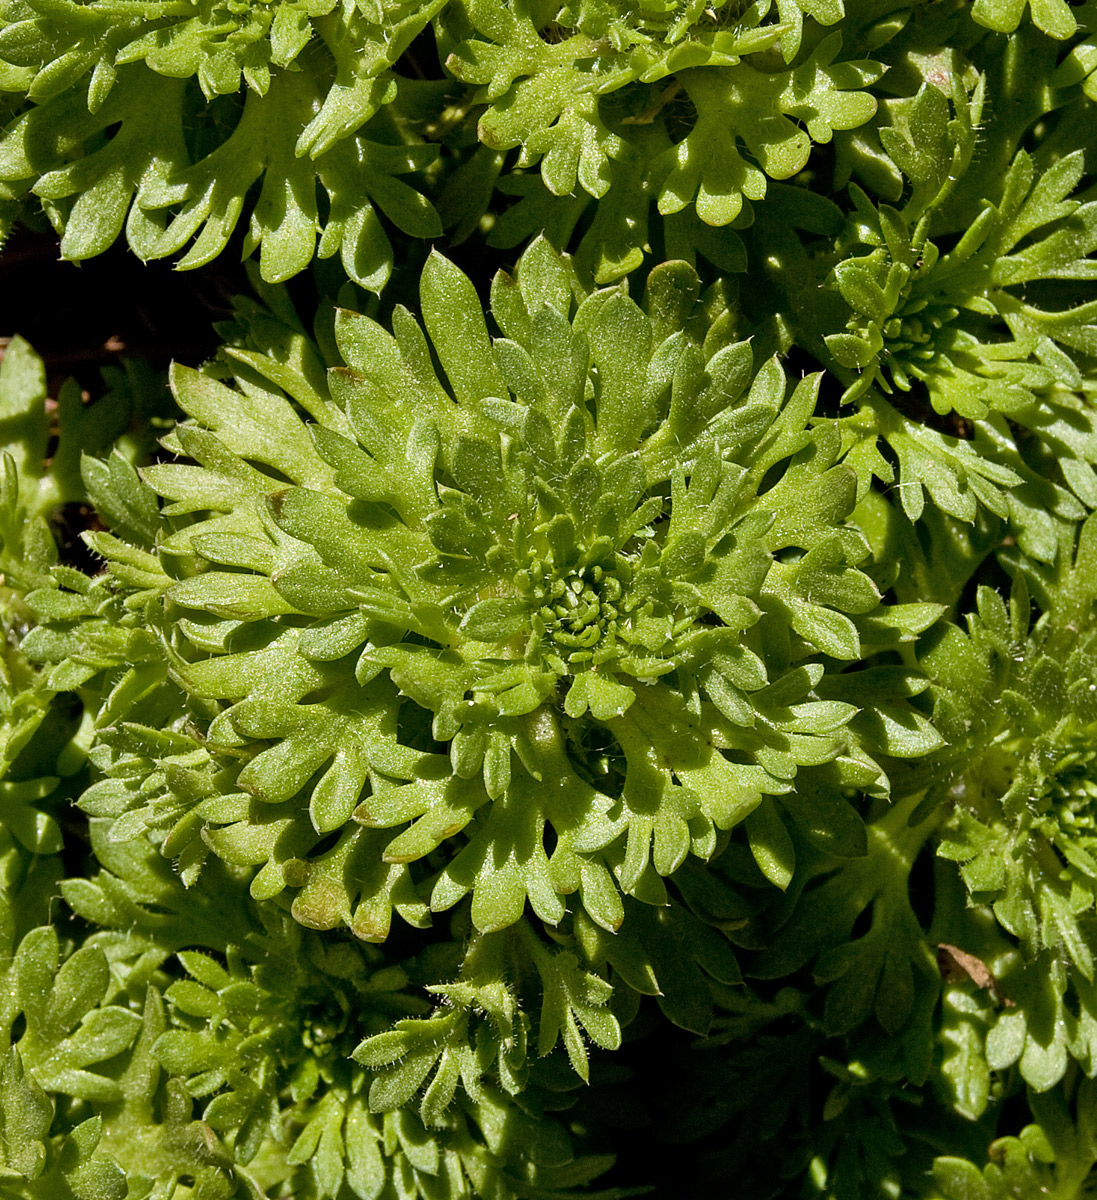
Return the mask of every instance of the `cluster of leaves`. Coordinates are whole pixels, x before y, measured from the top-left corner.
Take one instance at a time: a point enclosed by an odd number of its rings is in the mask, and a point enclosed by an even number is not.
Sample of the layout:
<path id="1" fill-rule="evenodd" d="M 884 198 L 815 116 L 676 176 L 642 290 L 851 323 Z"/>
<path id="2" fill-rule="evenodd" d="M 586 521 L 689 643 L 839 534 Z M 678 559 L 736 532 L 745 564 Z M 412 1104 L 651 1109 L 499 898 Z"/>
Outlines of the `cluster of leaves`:
<path id="1" fill-rule="evenodd" d="M 1089 1194 L 1097 1177 L 1097 197 L 1094 181 L 1094 5 L 1052 0 L 507 1 L 231 0 L 0 0 L 1 200 L 6 221 L 37 196 L 73 260 L 103 252 L 123 231 L 135 253 L 201 268 L 242 237 L 259 261 L 211 362 L 171 368 L 169 394 L 136 365 L 90 389 L 53 382 L 21 339 L 4 348 L 0 381 L 0 1196 L 89 1200 L 517 1200 L 737 1193 L 751 1200 L 980 1200 Z M 310 329 L 282 284 L 317 257 L 337 260 L 312 276 L 324 301 Z M 78 513 L 80 546 L 57 535 Z"/>
<path id="2" fill-rule="evenodd" d="M 63 255 L 78 260 L 104 252 L 122 233 L 140 258 L 176 257 L 183 267 L 198 267 L 222 254 L 245 217 L 244 255 L 258 250 L 264 280 L 286 280 L 320 258 L 338 257 L 348 277 L 379 291 L 392 273 L 392 229 L 414 238 L 467 237 L 487 218 L 493 244 L 511 248 L 541 227 L 563 241 L 583 221 L 582 256 L 601 283 L 636 269 L 652 244 L 691 260 L 699 252 L 725 270 L 742 270 L 741 241 L 726 227 L 747 225 L 772 182 L 796 176 L 819 149 L 838 145 L 854 156 L 878 143 L 875 125 L 895 104 L 892 86 L 932 25 L 941 38 L 993 42 L 991 31 L 1015 28 L 1023 4 L 938 4 L 930 17 L 918 5 L 857 2 L 847 15 L 841 0 L 631 4 L 610 0 L 563 5 L 444 0 L 421 4 L 323 0 L 206 0 L 140 5 L 110 0 L 5 0 L 0 38 L 0 87 L 11 111 L 0 139 L 0 195 L 7 225 L 34 196 L 61 235 Z M 1092 85 L 1091 14 L 1056 1 L 1034 8 L 1035 25 L 1068 48 L 1054 78 L 1063 94 Z M 508 212 L 491 212 L 496 187 L 517 200 Z M 902 153 L 886 142 L 890 171 L 908 169 Z M 929 162 L 938 148 L 922 145 L 915 155 Z M 648 230 L 651 204 L 662 220 Z"/>
<path id="3" fill-rule="evenodd" d="M 814 779 L 815 803 L 789 808 L 790 819 L 822 823 L 853 786 L 886 793 L 887 773 L 873 755 L 925 754 L 939 739 L 898 697 L 858 706 L 832 672 L 913 639 L 940 611 L 932 605 L 888 605 L 864 571 L 865 538 L 844 523 L 855 503 L 854 474 L 840 464 L 834 429 L 808 430 L 819 377 L 790 389 L 776 361 L 753 373 L 750 345 L 699 346 L 677 331 L 660 340 L 658 322 L 617 287 L 575 299 L 565 265 L 541 240 L 493 284 L 495 319 L 508 336 L 491 341 L 469 280 L 440 256 L 428 262 L 419 287 L 430 342 L 410 314 L 397 313 L 395 337 L 367 317 L 340 314 L 335 339 L 347 366 L 331 374 L 331 395 L 294 380 L 294 396 L 316 422 L 307 426 L 273 387 L 276 365 L 251 354 L 238 391 L 180 368 L 175 395 L 191 419 L 175 428 L 170 447 L 196 461 L 150 466 L 143 479 L 171 503 L 154 553 L 104 533 L 90 538 L 121 586 L 77 597 L 36 590 L 28 599 L 40 618 L 87 616 L 118 602 L 145 631 L 159 628 L 164 668 L 191 703 L 204 706 L 198 734 L 113 721 L 106 780 L 82 801 L 88 811 L 163 833 L 171 853 L 266 864 L 252 888 L 269 898 L 301 876 L 297 915 L 316 927 L 348 922 L 361 936 L 384 938 L 392 908 L 414 924 L 472 894 L 472 923 L 483 932 L 514 924 L 527 900 L 542 921 L 557 926 L 574 891 L 595 922 L 612 931 L 623 922 L 621 892 L 656 902 L 687 853 L 711 857 L 722 832 L 744 822 L 756 860 L 776 885 L 786 884 L 795 860 L 777 798 Z M 688 318 L 699 283 L 690 269 L 667 268 L 648 278 L 648 306 Z M 194 781 L 186 788 L 164 773 L 167 762 Z M 31 651 L 51 655 L 45 625 Z M 433 348 L 453 396 L 434 375 Z M 366 906 L 346 890 L 353 877 Z"/>
<path id="4" fill-rule="evenodd" d="M 420 190 L 400 177 L 421 172 L 437 152 L 414 135 L 413 102 L 402 104 L 394 64 L 442 4 L 337 4 L 330 0 L 283 3 L 213 2 L 145 5 L 105 2 L 34 5 L 14 0 L 4 5 L 0 47 L 0 88 L 26 98 L 0 141 L 0 175 L 6 196 L 17 200 L 32 189 L 62 237 L 62 253 L 77 261 L 103 252 L 124 230 L 132 250 L 144 259 L 182 253 L 180 266 L 198 266 L 220 255 L 247 209 L 249 250 L 258 247 L 263 278 L 276 281 L 297 274 L 314 258 L 339 254 L 345 273 L 366 287 L 381 288 L 392 268 L 391 244 L 378 213 L 415 238 L 442 233 L 437 212 Z"/>
<path id="5" fill-rule="evenodd" d="M 391 248 L 378 213 L 414 238 L 441 234 L 440 213 L 423 193 L 424 174 L 443 140 L 467 159 L 443 207 L 451 224 L 470 225 L 484 209 L 507 150 L 520 148 L 519 169 L 539 162 L 547 198 L 568 196 L 578 185 L 591 198 L 632 187 L 637 167 L 660 144 L 649 171 L 660 213 L 675 213 L 696 202 L 700 220 L 719 227 L 735 219 L 745 196 L 760 199 L 768 178 L 786 179 L 805 165 L 812 145 L 869 120 L 877 102 L 865 89 L 883 68 L 841 55 L 841 35 L 804 39 L 804 8 L 825 27 L 842 16 L 841 3 L 807 5 L 760 0 L 743 11 L 728 3 L 647 9 L 613 3 L 565 7 L 436 1 L 424 5 L 304 0 L 277 4 L 231 0 L 143 5 L 5 0 L 0 46 L 0 88 L 21 98 L 23 111 L 0 138 L 0 177 L 9 203 L 33 191 L 62 236 L 62 253 L 76 260 L 100 253 L 124 231 L 132 249 L 144 259 L 182 253 L 181 266 L 201 266 L 223 251 L 246 208 L 250 213 L 246 249 L 260 248 L 264 279 L 288 279 L 319 256 L 338 254 L 348 275 L 369 288 L 382 287 L 391 267 Z M 693 112 L 690 130 L 660 115 L 668 106 Z M 443 70 L 450 84 L 425 83 Z M 468 138 L 483 145 L 469 157 Z"/>
<path id="6" fill-rule="evenodd" d="M 520 1109 L 496 1087 L 470 1083 L 461 1104 L 436 1103 L 425 1120 L 387 1101 L 372 1074 L 350 1057 L 363 1038 L 386 1036 L 394 1021 L 427 1012 L 422 986 L 455 967 L 456 942 L 401 959 L 357 941 L 328 942 L 283 912 L 255 904 L 243 872 L 212 868 L 186 884 L 149 842 L 122 838 L 108 820 L 92 821 L 87 849 L 95 868 L 67 879 L 65 854 L 77 848 L 68 812 L 88 777 L 88 751 L 94 759 L 109 713 L 150 699 L 149 651 L 130 623 L 111 638 L 109 619 L 86 621 L 79 636 L 71 630 L 91 589 L 72 568 L 60 566 L 35 477 L 22 476 L 9 452 L 4 494 L 7 634 L 3 667 L 3 824 L 0 845 L 0 963 L 4 972 L 0 1080 L 0 1194 L 14 1198 L 71 1196 L 81 1200 L 176 1196 L 182 1186 L 207 1199 L 283 1195 L 316 1197 L 566 1196 L 606 1169 L 606 1157 L 574 1153 L 568 1125 L 528 1087 Z M 12 427 L 41 449 L 48 429 L 41 362 L 17 343 L 0 368 L 0 400 Z M 71 603 L 52 610 L 50 620 L 74 652 L 48 671 L 33 661 L 57 646 L 45 624 L 25 635 L 27 624 L 42 617 L 42 585 L 52 597 L 60 581 L 74 586 Z M 62 898 L 71 915 L 64 934 L 50 920 Z M 116 450 L 114 480 L 136 478 Z M 108 486 L 87 462 L 90 490 Z M 131 510 L 127 528 L 141 527 L 140 511 Z M 600 1193 L 608 1200 L 627 1194 L 618 1189 Z"/>

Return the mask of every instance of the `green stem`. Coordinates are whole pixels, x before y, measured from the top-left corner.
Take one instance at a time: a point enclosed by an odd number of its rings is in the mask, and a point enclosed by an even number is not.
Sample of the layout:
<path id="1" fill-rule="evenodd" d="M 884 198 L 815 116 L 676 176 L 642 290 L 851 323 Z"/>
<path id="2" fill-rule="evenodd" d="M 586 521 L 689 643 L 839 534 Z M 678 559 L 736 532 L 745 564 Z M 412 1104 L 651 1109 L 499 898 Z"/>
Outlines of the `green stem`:
<path id="1" fill-rule="evenodd" d="M 889 865 L 888 880 L 906 879 L 922 847 L 947 814 L 947 807 L 942 802 L 935 806 L 915 825 L 909 824 L 910 819 L 924 799 L 925 793 L 920 791 L 897 802 L 880 818 L 867 826 L 869 857 Z"/>

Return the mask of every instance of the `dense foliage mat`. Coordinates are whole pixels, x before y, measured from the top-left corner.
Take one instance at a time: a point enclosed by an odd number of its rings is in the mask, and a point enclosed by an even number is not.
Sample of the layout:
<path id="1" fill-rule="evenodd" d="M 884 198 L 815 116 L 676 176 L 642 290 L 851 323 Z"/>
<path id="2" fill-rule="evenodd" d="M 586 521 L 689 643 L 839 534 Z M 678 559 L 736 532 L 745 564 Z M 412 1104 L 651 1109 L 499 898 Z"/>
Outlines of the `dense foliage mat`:
<path id="1" fill-rule="evenodd" d="M 753 1200 L 995 1200 L 1097 1196 L 1097 4 L 1050 0 L 429 0 L 0 0 L 0 229 L 55 230 L 64 260 L 126 251 L 210 275 L 230 257 L 246 260 L 248 287 L 216 325 L 221 349 L 199 364 L 138 360 L 73 382 L 16 335 L 0 361 L 0 1193 L 17 1200 L 482 1200 L 724 1196 Z"/>

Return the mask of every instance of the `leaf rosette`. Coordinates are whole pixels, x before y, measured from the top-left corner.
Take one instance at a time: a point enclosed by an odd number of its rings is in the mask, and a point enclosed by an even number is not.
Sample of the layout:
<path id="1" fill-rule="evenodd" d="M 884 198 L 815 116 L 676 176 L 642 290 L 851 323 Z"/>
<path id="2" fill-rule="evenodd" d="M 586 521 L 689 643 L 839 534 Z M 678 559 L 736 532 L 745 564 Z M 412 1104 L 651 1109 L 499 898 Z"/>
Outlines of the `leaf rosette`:
<path id="1" fill-rule="evenodd" d="M 1012 599 L 1012 613 L 991 589 L 980 589 L 978 614 L 971 615 L 971 640 L 951 637 L 930 653 L 949 670 L 949 685 L 955 686 L 954 670 L 961 657 L 1003 697 L 1000 713 L 982 713 L 976 722 L 978 752 L 968 754 L 968 765 L 952 788 L 956 803 L 955 836 L 946 839 L 940 852 L 964 864 L 961 871 L 971 891 L 993 898 L 997 919 L 1033 953 L 1044 947 L 1062 949 L 1088 977 L 1094 970 L 1087 939 L 1078 933 L 1076 919 L 1093 906 L 1097 885 L 1094 819 L 1093 723 L 1097 690 L 1092 632 L 1079 633 L 1074 617 L 1085 621 L 1085 595 L 1092 605 L 1092 583 L 1086 579 L 1093 555 L 1093 519 L 1085 524 L 1076 562 L 1063 573 L 1069 591 L 1029 634 L 1028 593 L 1021 582 Z M 939 722 L 954 724 L 963 693 L 954 693 L 952 703 L 941 698 Z"/>
<path id="2" fill-rule="evenodd" d="M 532 1088 L 522 1109 L 487 1085 L 449 1109 L 435 1103 L 426 1126 L 408 1109 L 378 1112 L 368 1106 L 369 1074 L 348 1056 L 362 1034 L 384 1037 L 391 1020 L 425 1008 L 407 989 L 412 978 L 456 957 L 457 946 L 441 944 L 399 966 L 379 948 L 322 938 L 276 910 L 257 910 L 241 881 L 219 870 L 187 889 L 151 846 L 106 841 L 104 822 L 96 822 L 91 837 L 101 868 L 93 878 L 66 879 L 60 886 L 66 902 L 91 930 L 77 948 L 48 925 L 15 933 L 31 909 L 57 902 L 56 880 L 39 906 L 5 880 L 0 899 L 4 1000 L 0 1008 L 0 1196 L 72 1196 L 79 1200 L 119 1200 L 128 1195 L 167 1197 L 185 1186 L 212 1200 L 275 1194 L 308 1195 L 320 1200 L 390 1194 L 428 1198 L 491 1194 L 507 1200 L 531 1193 L 566 1197 L 610 1166 L 607 1155 L 582 1154 L 566 1127 L 542 1109 Z M 611 1188 L 605 1200 L 632 1193 Z"/>
<path id="3" fill-rule="evenodd" d="M 1093 629 L 1095 521 L 1091 517 L 1082 528 L 1075 555 L 1064 554 L 1062 566 L 1031 572 L 1042 614 L 1032 625 L 1025 577 L 1018 575 L 1009 607 L 990 588 L 979 589 L 978 612 L 969 617 L 970 637 L 954 628 L 920 659 L 942 681 L 935 702 L 935 722 L 961 751 L 948 796 L 954 805 L 937 854 L 956 862 L 974 905 L 988 905 L 999 925 L 1014 938 L 1020 954 L 1003 975 L 1003 989 L 1017 1003 L 1002 1012 L 987 1039 L 987 1058 L 993 1068 L 1006 1068 L 1019 1060 L 1022 1076 L 1041 1091 L 1059 1081 L 1071 1056 L 1091 1069 L 1097 1028 L 1097 992 L 1094 988 L 1094 907 L 1097 902 L 1097 788 L 1093 754 L 1097 688 Z"/>
<path id="4" fill-rule="evenodd" d="M 700 346 L 675 329 L 694 304 L 697 277 L 681 263 L 651 273 L 647 313 L 620 288 L 586 293 L 543 241 L 493 284 L 492 312 L 504 336 L 492 340 L 471 282 L 439 255 L 429 260 L 420 288 L 426 330 L 399 308 L 390 333 L 370 318 L 341 312 L 335 333 L 347 366 L 330 373 L 330 397 L 271 360 L 237 350 L 239 391 L 193 371 L 176 370 L 176 395 L 189 416 L 166 443 L 195 461 L 153 465 L 144 476 L 165 499 L 161 587 L 142 592 L 203 733 L 166 734 L 120 723 L 104 732 L 106 780 L 84 802 L 122 822 L 117 837 L 156 827 L 169 853 L 217 854 L 258 871 L 252 893 L 269 897 L 292 886 L 298 919 L 323 928 L 346 922 L 364 938 L 384 938 L 393 907 L 416 924 L 471 895 L 472 923 L 485 932 L 517 922 L 527 904 L 549 925 L 562 921 L 573 892 L 596 924 L 614 930 L 623 919 L 622 892 L 659 904 L 667 877 L 691 854 L 709 858 L 729 829 L 742 823 L 762 871 L 783 888 L 795 857 L 787 820 L 821 823 L 858 790 L 888 791 L 878 754 L 924 754 L 938 739 L 902 702 L 861 713 L 855 687 L 826 689 L 849 662 L 913 638 L 940 614 L 934 605 L 887 605 L 861 565 L 868 546 L 846 521 L 857 491 L 831 429 L 811 429 L 818 377 L 789 388 L 776 361 L 755 372 L 748 344 Z M 125 588 L 124 542 L 96 540 Z M 793 817 L 779 806 L 800 781 L 815 780 Z M 315 421 L 308 426 L 272 382 L 288 388 Z"/>
<path id="5" fill-rule="evenodd" d="M 881 150 L 905 176 L 903 204 L 873 203 L 857 185 L 850 186 L 853 207 L 832 258 L 826 285 L 832 297 L 811 309 L 816 351 L 845 387 L 842 399 L 857 409 L 845 422 L 848 434 L 861 443 L 848 456 L 858 467 L 866 491 L 873 477 L 895 486 L 897 500 L 910 521 L 921 521 L 927 496 L 941 511 L 971 524 L 983 508 L 1009 522 L 1026 553 L 1045 562 L 1054 558 L 1061 533 L 1096 504 L 1097 432 L 1091 394 L 1097 311 L 1092 295 L 1097 210 L 1088 196 L 1084 154 L 1075 148 L 1042 162 L 1023 149 L 1003 154 L 1001 174 L 981 170 L 977 142 L 988 82 L 957 53 L 947 59 L 952 76 L 949 94 L 927 78 L 914 97 L 891 106 L 893 124 L 880 129 Z"/>
<path id="6" fill-rule="evenodd" d="M 873 247 L 867 255 L 848 258 L 834 269 L 835 285 L 853 311 L 847 333 L 828 336 L 827 345 L 842 366 L 861 371 L 844 398 L 853 401 L 874 384 L 888 393 L 922 384 L 935 411 L 979 419 L 992 410 L 1012 416 L 1059 381 L 1080 390 L 1084 384 L 1080 368 L 1097 350 L 1093 323 L 1097 312 L 1092 301 L 1059 311 L 1047 311 L 1009 291 L 1044 280 L 1095 278 L 1093 251 L 1097 244 L 1097 208 L 1070 196 L 1083 176 L 1083 152 L 1070 154 L 1038 177 L 1030 157 L 1022 151 L 1013 161 L 997 203 L 986 202 L 981 215 L 950 251 L 942 254 L 928 237 L 929 221 L 923 218 L 912 232 L 900 212 L 885 205 L 877 212 L 862 194 L 856 196 L 860 234 Z M 946 104 L 942 93 L 926 85 L 920 120 L 943 127 Z"/>
<path id="7" fill-rule="evenodd" d="M 295 1193 L 334 1199 L 345 1187 L 356 1196 L 378 1195 L 395 1186 L 410 1197 L 464 1196 L 489 1188 L 500 1197 L 514 1198 L 533 1186 L 547 1195 L 568 1194 L 568 1186 L 591 1179 L 609 1165 L 605 1157 L 575 1155 L 564 1127 L 542 1112 L 539 1121 L 492 1088 L 475 1088 L 475 1096 L 447 1109 L 447 1099 L 426 1109 L 426 1124 L 397 1100 L 380 1115 L 369 1088 L 369 1073 L 348 1056 L 356 1037 L 369 1030 L 377 1041 L 394 1036 L 388 1022 L 417 1006 L 404 992 L 409 976 L 400 966 L 363 960 L 361 945 L 320 945 L 285 916 L 278 916 L 255 948 L 230 949 L 225 967 L 207 953 L 180 951 L 186 975 L 167 987 L 152 1054 L 164 1072 L 179 1079 L 201 1108 L 202 1120 L 230 1149 L 236 1170 L 278 1171 Z M 406 1067 L 414 1069 L 414 1054 L 406 1055 Z"/>

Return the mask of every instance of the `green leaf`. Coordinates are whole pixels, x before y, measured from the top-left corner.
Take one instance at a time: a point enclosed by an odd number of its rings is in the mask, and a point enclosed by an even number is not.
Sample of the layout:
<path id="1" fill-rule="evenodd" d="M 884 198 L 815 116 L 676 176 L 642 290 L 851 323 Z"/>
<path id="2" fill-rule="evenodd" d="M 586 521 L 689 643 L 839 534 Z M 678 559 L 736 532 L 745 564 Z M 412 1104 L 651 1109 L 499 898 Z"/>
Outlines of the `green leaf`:
<path id="1" fill-rule="evenodd" d="M 565 698 L 564 707 L 568 715 L 574 718 L 582 717 L 589 707 L 593 719 L 607 721 L 620 716 L 629 708 L 635 696 L 632 689 L 604 676 L 591 671 L 582 673 L 576 676 Z"/>
<path id="2" fill-rule="evenodd" d="M 440 254 L 432 253 L 424 269 L 420 284 L 420 293 L 424 320 L 456 399 L 463 406 L 475 408 L 487 397 L 506 397 L 507 389 L 495 360 L 483 315 L 483 308 L 471 283 L 466 276 Z"/>
<path id="3" fill-rule="evenodd" d="M 777 887 L 785 890 L 791 880 L 795 866 L 795 851 L 790 837 L 773 801 L 765 799 L 746 819 L 746 829 L 752 854 L 763 874 Z"/>

